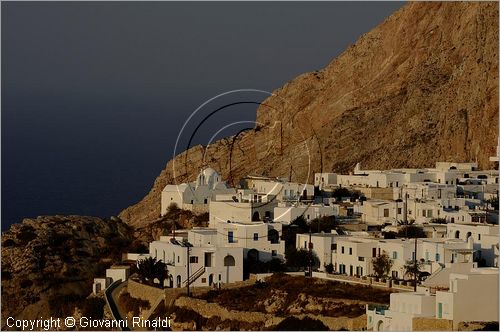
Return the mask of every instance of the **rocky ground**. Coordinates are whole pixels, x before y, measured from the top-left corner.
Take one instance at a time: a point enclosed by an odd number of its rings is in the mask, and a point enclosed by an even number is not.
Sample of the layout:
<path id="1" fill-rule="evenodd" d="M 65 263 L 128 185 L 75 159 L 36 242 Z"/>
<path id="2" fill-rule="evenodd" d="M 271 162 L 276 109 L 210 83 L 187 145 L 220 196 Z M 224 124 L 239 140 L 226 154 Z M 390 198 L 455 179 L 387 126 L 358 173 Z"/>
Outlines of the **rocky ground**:
<path id="1" fill-rule="evenodd" d="M 82 305 L 87 297 L 92 291 L 92 278 L 105 275 L 105 269 L 115 262 L 120 261 L 122 251 L 131 245 L 133 232 L 129 226 L 117 219 L 104 220 L 96 217 L 70 216 L 42 216 L 34 219 L 26 219 L 21 223 L 12 225 L 9 231 L 2 233 L 2 322 L 5 322 L 6 317 L 13 316 L 18 318 L 65 317 L 72 314 L 77 304 Z"/>
<path id="2" fill-rule="evenodd" d="M 238 288 L 225 289 L 218 291 L 212 290 L 198 294 L 193 298 L 181 297 L 176 300 L 170 311 L 175 323 L 175 329 L 231 330 L 235 329 L 250 330 L 279 330 L 288 329 L 299 330 L 303 329 L 312 330 L 337 330 L 344 329 L 359 330 L 366 326 L 365 305 L 369 303 L 380 304 L 388 304 L 390 291 L 375 288 L 316 279 L 309 279 L 280 274 L 276 274 L 266 280 L 266 284 L 245 285 Z"/>

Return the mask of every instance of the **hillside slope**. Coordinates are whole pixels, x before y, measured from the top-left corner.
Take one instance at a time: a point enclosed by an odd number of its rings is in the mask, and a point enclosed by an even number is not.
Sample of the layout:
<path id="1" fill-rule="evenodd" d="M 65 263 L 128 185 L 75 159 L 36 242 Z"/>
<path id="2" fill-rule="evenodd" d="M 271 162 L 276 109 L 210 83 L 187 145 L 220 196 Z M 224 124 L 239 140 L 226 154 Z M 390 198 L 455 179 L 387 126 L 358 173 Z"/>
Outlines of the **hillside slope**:
<path id="1" fill-rule="evenodd" d="M 41 216 L 31 219 L 24 219 L 21 223 L 13 224 L 7 232 L 2 233 L 1 263 L 2 279 L 2 329 L 5 329 L 6 319 L 11 316 L 21 319 L 35 319 L 53 317 L 65 317 L 73 314 L 74 305 L 82 305 L 85 299 L 92 291 L 92 278 L 105 276 L 105 269 L 113 263 L 120 261 L 122 252 L 133 241 L 133 230 L 127 225 L 116 219 L 105 220 L 96 217 L 78 216 Z"/>
<path id="2" fill-rule="evenodd" d="M 498 3 L 426 2 L 408 4 L 360 39 L 322 70 L 301 75 L 274 92 L 257 110 L 257 120 L 259 127 L 235 137 L 223 139 L 209 146 L 205 160 L 203 146 L 192 147 L 169 162 L 156 180 L 150 192 L 138 203 L 121 212 L 120 217 L 134 226 L 140 226 L 158 217 L 160 209 L 160 192 L 167 183 L 177 183 L 193 179 L 203 166 L 208 165 L 218 170 L 224 178 L 231 181 L 248 174 L 284 176 L 299 182 L 311 181 L 315 171 L 349 171 L 359 161 L 364 168 L 416 167 L 432 166 L 435 161 L 477 161 L 481 167 L 490 167 L 488 158 L 495 153 L 498 139 Z"/>

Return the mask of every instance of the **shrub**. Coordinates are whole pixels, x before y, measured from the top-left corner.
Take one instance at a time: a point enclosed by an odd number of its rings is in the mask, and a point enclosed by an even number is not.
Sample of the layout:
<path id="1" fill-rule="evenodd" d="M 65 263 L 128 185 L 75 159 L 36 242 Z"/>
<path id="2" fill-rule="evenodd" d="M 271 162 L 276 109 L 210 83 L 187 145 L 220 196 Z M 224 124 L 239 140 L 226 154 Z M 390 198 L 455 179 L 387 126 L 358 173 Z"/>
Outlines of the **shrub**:
<path id="1" fill-rule="evenodd" d="M 406 225 L 400 229 L 397 234 L 398 237 L 419 238 L 424 238 L 427 236 L 426 235 L 422 228 L 417 226 L 411 225 Z"/>
<path id="2" fill-rule="evenodd" d="M 86 299 L 83 303 L 82 310 L 82 315 L 89 318 L 96 319 L 102 319 L 104 314 L 104 311 L 103 311 L 105 303 L 104 299 L 97 297 L 91 297 Z"/>
<path id="3" fill-rule="evenodd" d="M 72 315 L 77 304 L 82 302 L 83 297 L 76 294 L 59 294 L 49 299 L 49 307 L 53 317 L 67 317 Z"/>
<path id="4" fill-rule="evenodd" d="M 300 319 L 294 316 L 289 316 L 275 326 L 273 330 L 280 331 L 328 331 L 329 329 L 324 323 L 319 320 L 311 318 L 307 316 L 302 319 Z"/>
<path id="5" fill-rule="evenodd" d="M 447 222 L 445 218 L 434 218 L 430 220 L 430 223 L 442 224 L 446 224 Z"/>
<path id="6" fill-rule="evenodd" d="M 4 241 L 2 245 L 2 246 L 7 247 L 11 247 L 15 246 L 16 243 L 15 242 L 13 239 L 8 239 Z"/>
<path id="7" fill-rule="evenodd" d="M 37 237 L 37 236 L 33 230 L 33 228 L 30 229 L 32 230 L 25 228 L 23 228 L 20 233 L 19 232 L 16 236 L 17 239 L 23 243 L 27 243 L 31 241 Z"/>
<path id="8" fill-rule="evenodd" d="M 333 271 L 334 267 L 332 263 L 325 265 L 325 271 L 330 274 L 334 272 Z"/>
<path id="9" fill-rule="evenodd" d="M 25 279 L 20 282 L 20 287 L 23 289 L 27 288 L 33 285 L 33 281 L 29 279 Z"/>

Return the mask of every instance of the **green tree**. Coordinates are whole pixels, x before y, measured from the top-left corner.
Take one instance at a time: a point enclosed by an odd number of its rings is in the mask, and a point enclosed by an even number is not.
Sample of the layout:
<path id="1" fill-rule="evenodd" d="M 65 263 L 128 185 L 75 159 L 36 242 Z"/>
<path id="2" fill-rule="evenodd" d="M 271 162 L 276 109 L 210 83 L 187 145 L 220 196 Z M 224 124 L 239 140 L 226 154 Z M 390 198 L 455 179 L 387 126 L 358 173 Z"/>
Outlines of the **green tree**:
<path id="1" fill-rule="evenodd" d="M 290 248 L 285 254 L 286 260 L 286 265 L 292 269 L 305 270 L 309 267 L 310 261 L 312 261 L 313 270 L 319 268 L 319 259 L 314 251 L 308 252 L 310 251 L 302 248 L 298 250 L 294 248 Z"/>
<path id="2" fill-rule="evenodd" d="M 334 272 L 333 271 L 334 267 L 332 263 L 328 263 L 330 264 L 325 265 L 325 271 L 330 274 Z"/>
<path id="3" fill-rule="evenodd" d="M 494 197 L 484 201 L 490 206 L 488 207 L 495 210 L 499 210 L 499 201 L 498 197 Z"/>
<path id="4" fill-rule="evenodd" d="M 410 260 L 406 262 L 403 268 L 405 276 L 409 276 L 413 281 L 415 279 L 415 275 L 418 279 L 420 276 L 421 270 L 423 266 L 423 264 L 421 261 L 417 261 L 415 265 L 415 261 Z"/>
<path id="5" fill-rule="evenodd" d="M 372 260 L 372 264 L 375 275 L 380 278 L 387 276 L 393 265 L 393 261 L 390 258 L 385 251 L 382 254 Z"/>

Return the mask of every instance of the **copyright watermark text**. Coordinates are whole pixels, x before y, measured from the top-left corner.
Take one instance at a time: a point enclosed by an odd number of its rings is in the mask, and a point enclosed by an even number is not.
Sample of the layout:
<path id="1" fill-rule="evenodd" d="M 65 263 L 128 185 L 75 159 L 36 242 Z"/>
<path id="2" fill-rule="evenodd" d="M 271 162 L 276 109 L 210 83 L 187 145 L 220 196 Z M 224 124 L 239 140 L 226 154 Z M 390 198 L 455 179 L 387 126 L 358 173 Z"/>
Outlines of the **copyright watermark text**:
<path id="1" fill-rule="evenodd" d="M 104 328 L 129 328 L 127 327 L 137 328 L 154 329 L 171 327 L 171 318 L 169 317 L 151 319 L 147 320 L 140 317 L 132 317 L 130 320 L 126 319 L 122 320 L 104 319 L 96 319 L 84 317 L 77 319 L 71 316 L 64 318 L 52 318 L 31 320 L 23 319 L 16 319 L 12 317 L 8 317 L 6 322 L 8 327 L 24 331 L 47 330 L 58 330 L 64 328 L 89 328 L 97 330 L 101 330 Z"/>

